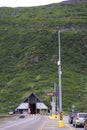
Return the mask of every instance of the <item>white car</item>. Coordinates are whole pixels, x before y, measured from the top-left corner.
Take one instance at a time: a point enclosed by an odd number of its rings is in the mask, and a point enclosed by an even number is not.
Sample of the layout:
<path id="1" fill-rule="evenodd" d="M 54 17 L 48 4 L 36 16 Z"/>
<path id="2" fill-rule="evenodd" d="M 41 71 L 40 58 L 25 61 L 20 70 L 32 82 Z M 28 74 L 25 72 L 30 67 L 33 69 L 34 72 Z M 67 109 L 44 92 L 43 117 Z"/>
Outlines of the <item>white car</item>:
<path id="1" fill-rule="evenodd" d="M 86 116 L 87 118 L 87 113 L 76 113 L 76 114 L 73 120 L 73 126 L 77 127 L 76 128 L 80 126 L 84 127 L 84 123 Z"/>

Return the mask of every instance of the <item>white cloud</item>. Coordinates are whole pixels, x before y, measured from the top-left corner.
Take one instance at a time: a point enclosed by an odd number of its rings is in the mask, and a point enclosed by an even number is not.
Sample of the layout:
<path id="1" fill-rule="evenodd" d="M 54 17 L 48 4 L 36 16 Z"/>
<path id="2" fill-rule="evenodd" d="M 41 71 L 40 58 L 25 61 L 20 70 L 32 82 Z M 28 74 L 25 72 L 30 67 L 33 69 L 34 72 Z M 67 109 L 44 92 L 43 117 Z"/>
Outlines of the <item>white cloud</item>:
<path id="1" fill-rule="evenodd" d="M 45 5 L 53 3 L 58 3 L 62 1 L 65 1 L 63 0 L 0 0 L 0 8 L 1 6 L 12 7 L 20 7 L 20 6 L 24 7 L 37 6 L 41 5 Z"/>

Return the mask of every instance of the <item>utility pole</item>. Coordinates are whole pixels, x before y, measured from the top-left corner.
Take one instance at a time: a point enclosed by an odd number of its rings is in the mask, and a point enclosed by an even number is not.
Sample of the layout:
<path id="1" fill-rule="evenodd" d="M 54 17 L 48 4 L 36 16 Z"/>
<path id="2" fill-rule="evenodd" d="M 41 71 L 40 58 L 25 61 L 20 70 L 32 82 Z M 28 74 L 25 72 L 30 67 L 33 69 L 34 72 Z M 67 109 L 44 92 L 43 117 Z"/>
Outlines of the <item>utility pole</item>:
<path id="1" fill-rule="evenodd" d="M 62 77 L 61 79 L 62 75 L 61 64 L 61 51 L 60 38 L 60 33 L 64 31 L 70 30 L 74 30 L 74 28 L 65 28 L 67 29 L 62 29 L 58 31 L 58 47 L 59 55 L 58 53 L 59 57 L 58 64 L 58 68 L 59 82 L 59 113 L 60 111 L 59 116 L 59 120 L 60 118 L 58 125 L 59 123 L 59 127 L 64 127 L 63 115 L 62 108 Z"/>
<path id="2" fill-rule="evenodd" d="M 52 98 L 52 115 L 56 115 L 56 96 L 53 95 Z M 54 92 L 56 92 L 56 84 L 54 82 Z"/>
<path id="3" fill-rule="evenodd" d="M 60 42 L 60 31 L 58 31 L 58 42 L 59 54 L 58 67 L 59 81 L 59 122 L 58 123 L 59 127 L 64 127 L 63 115 L 62 108 L 62 82 L 61 78 L 62 74 L 61 67 L 61 55 Z"/>

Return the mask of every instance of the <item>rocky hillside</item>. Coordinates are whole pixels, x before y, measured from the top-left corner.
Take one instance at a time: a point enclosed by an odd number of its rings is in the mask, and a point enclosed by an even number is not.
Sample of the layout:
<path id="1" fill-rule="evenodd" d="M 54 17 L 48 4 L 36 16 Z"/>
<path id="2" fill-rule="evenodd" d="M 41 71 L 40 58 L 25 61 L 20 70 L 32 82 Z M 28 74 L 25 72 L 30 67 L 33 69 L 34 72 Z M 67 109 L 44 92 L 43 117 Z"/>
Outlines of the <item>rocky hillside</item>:
<path id="1" fill-rule="evenodd" d="M 75 30 L 72 30 L 61 32 L 61 48 L 62 70 L 62 81 L 63 103 L 63 111 L 71 111 L 71 105 L 75 105 L 77 111 L 83 111 L 87 112 L 87 81 L 87 2 L 78 3 L 70 4 L 53 4 L 45 6 L 38 7 L 22 8 L 0 8 L 0 113 L 3 113 L 14 110 L 18 105 L 21 102 L 32 92 L 35 93 L 39 97 L 51 108 L 50 103 L 52 98 L 47 96 L 46 97 L 46 92 L 53 91 L 54 83 L 56 83 L 58 88 L 58 68 L 57 64 L 58 58 L 58 30 L 63 29 L 69 28 L 73 28 Z"/>

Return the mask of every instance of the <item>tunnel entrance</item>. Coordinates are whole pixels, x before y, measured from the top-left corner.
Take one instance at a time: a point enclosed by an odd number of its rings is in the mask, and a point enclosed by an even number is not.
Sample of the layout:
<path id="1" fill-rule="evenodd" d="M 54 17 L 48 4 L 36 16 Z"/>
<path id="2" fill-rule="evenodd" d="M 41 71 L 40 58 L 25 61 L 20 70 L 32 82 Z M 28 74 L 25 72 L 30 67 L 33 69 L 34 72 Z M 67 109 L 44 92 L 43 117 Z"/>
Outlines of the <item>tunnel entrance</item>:
<path id="1" fill-rule="evenodd" d="M 36 114 L 36 104 L 35 103 L 31 103 L 30 105 L 29 103 L 30 113 L 31 114 Z"/>
<path id="2" fill-rule="evenodd" d="M 41 111 L 45 111 L 44 112 L 48 110 L 48 107 L 39 99 L 41 98 L 39 98 L 34 94 L 32 93 L 20 104 L 19 105 L 14 111 L 14 113 L 25 113 L 26 112 L 30 114 L 37 114 L 41 112 Z"/>

